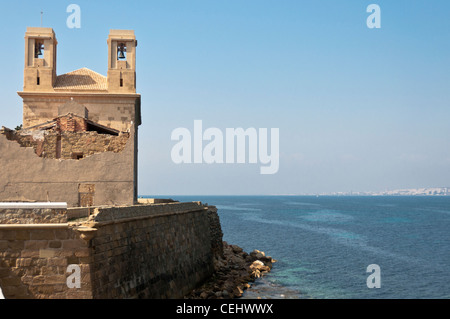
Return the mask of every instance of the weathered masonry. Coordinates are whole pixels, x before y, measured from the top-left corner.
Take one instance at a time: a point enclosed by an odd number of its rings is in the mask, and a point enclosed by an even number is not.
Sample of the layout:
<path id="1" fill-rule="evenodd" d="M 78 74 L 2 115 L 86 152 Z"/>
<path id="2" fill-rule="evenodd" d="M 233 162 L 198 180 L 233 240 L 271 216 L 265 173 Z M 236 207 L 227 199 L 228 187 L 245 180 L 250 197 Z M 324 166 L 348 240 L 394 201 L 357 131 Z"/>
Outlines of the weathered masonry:
<path id="1" fill-rule="evenodd" d="M 0 286 L 6 299 L 94 299 L 137 298 L 181 298 L 212 274 L 214 259 L 222 256 L 222 233 L 216 207 L 206 206 L 198 202 L 186 203 L 174 203 L 145 204 L 123 207 L 74 208 L 65 209 L 37 208 L 12 209 L 0 208 Z M 74 264 L 79 270 L 79 287 L 71 286 L 72 268 Z"/>
<path id="2" fill-rule="evenodd" d="M 68 203 L 70 207 L 101 205 L 134 205 L 137 200 L 137 156 L 138 128 L 141 123 L 141 97 L 136 92 L 136 53 L 137 41 L 132 30 L 111 30 L 107 41 L 108 49 L 108 75 L 104 76 L 86 68 L 82 68 L 62 75 L 56 74 L 57 42 L 53 28 L 27 28 L 25 35 L 25 62 L 23 91 L 17 93 L 23 100 L 23 122 L 21 130 L 11 130 L 3 127 L 0 133 L 0 201 L 63 201 Z"/>

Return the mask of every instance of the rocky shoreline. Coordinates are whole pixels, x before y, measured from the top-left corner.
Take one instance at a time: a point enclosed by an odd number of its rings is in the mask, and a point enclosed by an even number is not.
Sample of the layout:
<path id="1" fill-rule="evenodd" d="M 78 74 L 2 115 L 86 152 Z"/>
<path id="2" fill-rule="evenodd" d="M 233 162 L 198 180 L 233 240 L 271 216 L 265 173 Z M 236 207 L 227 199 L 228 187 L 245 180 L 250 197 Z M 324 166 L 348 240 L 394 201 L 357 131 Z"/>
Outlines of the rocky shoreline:
<path id="1" fill-rule="evenodd" d="M 236 245 L 230 245 L 226 242 L 223 242 L 223 258 L 215 259 L 214 266 L 215 271 L 209 280 L 199 287 L 195 289 L 184 298 L 189 299 L 230 299 L 242 297 L 245 290 L 251 287 L 250 283 L 270 272 L 272 268 L 272 264 L 277 261 L 258 250 L 255 250 L 250 253 L 245 252 L 242 248 Z"/>

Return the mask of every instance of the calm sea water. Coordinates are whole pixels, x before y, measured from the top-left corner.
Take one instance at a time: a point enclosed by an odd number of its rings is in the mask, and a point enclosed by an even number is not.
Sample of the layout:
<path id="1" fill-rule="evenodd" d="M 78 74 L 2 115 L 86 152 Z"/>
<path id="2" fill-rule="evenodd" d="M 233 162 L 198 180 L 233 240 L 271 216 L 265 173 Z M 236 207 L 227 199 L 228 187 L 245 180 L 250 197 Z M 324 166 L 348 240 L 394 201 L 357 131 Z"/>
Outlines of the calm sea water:
<path id="1" fill-rule="evenodd" d="M 247 252 L 258 249 L 277 260 L 270 274 L 246 295 L 251 298 L 257 295 L 268 298 L 337 298 L 341 299 L 364 298 L 415 298 L 450 298 L 450 197 L 339 197 L 325 196 L 317 197 L 295 196 L 171 196 L 178 201 L 201 201 L 218 207 L 225 242 L 241 246 Z M 367 288 L 367 265 L 378 264 L 381 270 L 381 288 Z"/>

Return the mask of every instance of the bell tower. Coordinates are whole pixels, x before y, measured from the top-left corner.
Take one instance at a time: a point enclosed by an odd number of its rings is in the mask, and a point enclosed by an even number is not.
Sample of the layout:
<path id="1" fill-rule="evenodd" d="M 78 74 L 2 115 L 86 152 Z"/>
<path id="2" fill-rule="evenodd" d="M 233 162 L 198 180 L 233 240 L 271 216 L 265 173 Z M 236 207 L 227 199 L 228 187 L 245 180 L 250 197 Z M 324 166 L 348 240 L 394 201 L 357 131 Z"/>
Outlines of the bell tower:
<path id="1" fill-rule="evenodd" d="M 24 92 L 31 91 L 52 91 L 56 80 L 56 56 L 57 42 L 55 34 L 52 28 L 32 27 L 28 27 L 25 36 L 25 57 L 24 80 Z"/>
<path id="2" fill-rule="evenodd" d="M 133 30 L 111 30 L 107 41 L 108 43 L 108 67 L 107 80 L 108 92 L 113 93 L 136 93 L 136 53 L 137 41 Z"/>

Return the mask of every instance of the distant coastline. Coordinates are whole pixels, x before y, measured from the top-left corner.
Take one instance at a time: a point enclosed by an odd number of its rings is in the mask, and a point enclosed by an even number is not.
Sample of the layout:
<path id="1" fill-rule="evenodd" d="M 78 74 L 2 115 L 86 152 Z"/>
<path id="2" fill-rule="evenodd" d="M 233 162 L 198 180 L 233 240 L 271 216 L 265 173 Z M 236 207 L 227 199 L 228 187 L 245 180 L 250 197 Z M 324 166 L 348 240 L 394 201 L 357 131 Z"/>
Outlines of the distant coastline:
<path id="1" fill-rule="evenodd" d="M 434 187 L 432 188 L 419 188 L 405 189 L 389 190 L 377 192 L 338 192 L 330 193 L 308 194 L 304 194 L 302 195 L 317 196 L 450 196 L 450 187 Z"/>
<path id="2" fill-rule="evenodd" d="M 270 194 L 242 194 L 238 195 L 234 194 L 218 195 L 216 194 L 208 195 L 139 195 L 139 198 L 152 198 L 156 197 L 161 198 L 182 196 L 186 197 L 193 196 L 191 197 L 200 196 L 221 196 L 225 197 L 229 196 L 234 197 L 261 196 L 331 196 L 450 196 L 450 186 L 448 187 L 417 188 L 405 189 L 390 190 L 380 191 L 366 191 L 368 192 L 360 191 L 320 193 L 310 193 Z"/>

